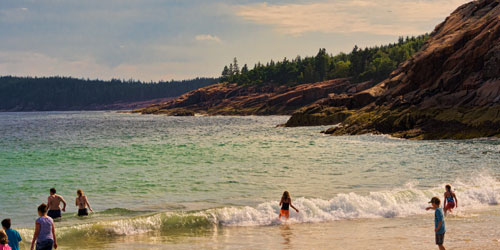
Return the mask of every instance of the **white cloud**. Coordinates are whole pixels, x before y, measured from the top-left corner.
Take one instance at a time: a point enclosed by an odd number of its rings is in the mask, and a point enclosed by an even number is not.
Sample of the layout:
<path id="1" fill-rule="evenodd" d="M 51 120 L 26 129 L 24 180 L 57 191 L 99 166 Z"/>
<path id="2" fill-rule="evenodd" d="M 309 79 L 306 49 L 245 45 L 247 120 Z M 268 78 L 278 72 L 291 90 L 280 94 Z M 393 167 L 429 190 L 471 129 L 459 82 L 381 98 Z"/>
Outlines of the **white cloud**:
<path id="1" fill-rule="evenodd" d="M 194 38 L 198 41 L 213 41 L 219 43 L 221 42 L 221 39 L 218 37 L 214 35 L 206 34 L 201 34 L 199 35 L 198 35 Z"/>
<path id="2" fill-rule="evenodd" d="M 321 2 L 298 4 L 272 4 L 262 3 L 236 6 L 236 15 L 246 20 L 259 24 L 271 26 L 281 33 L 298 36 L 308 32 L 335 33 L 350 33 L 357 32 L 382 35 L 416 35 L 432 31 L 432 28 L 459 6 L 470 0 L 371 0 L 326 0 Z"/>

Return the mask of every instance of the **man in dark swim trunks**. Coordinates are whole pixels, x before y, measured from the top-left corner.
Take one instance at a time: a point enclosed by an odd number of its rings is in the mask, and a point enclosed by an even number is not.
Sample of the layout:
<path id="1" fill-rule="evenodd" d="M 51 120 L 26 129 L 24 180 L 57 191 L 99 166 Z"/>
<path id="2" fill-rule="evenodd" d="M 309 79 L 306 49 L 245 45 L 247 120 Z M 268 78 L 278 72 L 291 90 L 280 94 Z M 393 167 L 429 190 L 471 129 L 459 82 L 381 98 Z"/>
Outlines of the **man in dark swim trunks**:
<path id="1" fill-rule="evenodd" d="M 63 205 L 62 211 L 65 212 L 66 204 L 66 203 L 62 196 L 56 194 L 56 189 L 51 187 L 50 191 L 50 195 L 48 198 L 48 208 L 49 210 L 47 214 L 50 217 L 54 219 L 59 218 L 61 218 L 61 211 L 60 204 L 62 201 Z"/>

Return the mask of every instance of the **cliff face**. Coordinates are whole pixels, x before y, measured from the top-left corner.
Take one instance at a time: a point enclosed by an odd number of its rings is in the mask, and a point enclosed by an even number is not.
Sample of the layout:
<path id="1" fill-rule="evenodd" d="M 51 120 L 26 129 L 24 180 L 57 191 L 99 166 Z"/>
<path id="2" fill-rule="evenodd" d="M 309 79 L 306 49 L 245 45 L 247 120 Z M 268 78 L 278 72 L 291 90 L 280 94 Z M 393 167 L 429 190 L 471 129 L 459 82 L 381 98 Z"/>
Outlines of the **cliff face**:
<path id="1" fill-rule="evenodd" d="M 290 87 L 281 85 L 243 86 L 239 86 L 235 84 L 225 84 L 221 83 L 198 89 L 185 94 L 171 101 L 136 110 L 133 112 L 148 114 L 187 115 L 193 115 L 196 113 L 210 115 L 260 115 L 291 114 L 299 108 L 319 102 L 327 98 L 331 93 L 356 92 L 364 90 L 372 86 L 371 82 L 367 82 L 359 84 L 353 84 L 347 79 L 338 79 L 334 80 L 310 84 L 304 84 Z"/>
<path id="2" fill-rule="evenodd" d="M 409 60 L 402 64 L 391 74 L 390 78 L 368 89 L 357 93 L 334 95 L 294 114 L 286 125 L 291 126 L 314 125 L 316 120 L 320 124 L 342 122 L 342 126 L 326 131 L 332 134 L 387 133 L 400 137 L 426 139 L 449 138 L 469 138 L 487 136 L 500 136 L 500 0 L 479 0 L 461 6 L 448 17 L 444 22 L 437 26 L 424 47 Z"/>
<path id="3" fill-rule="evenodd" d="M 493 136 L 500 136 L 500 0 L 479 0 L 461 6 L 442 23 L 437 26 L 423 48 L 409 60 L 401 64 L 386 80 L 375 85 L 371 82 L 353 84 L 347 79 L 339 79 L 318 83 L 293 86 L 274 85 L 242 86 L 234 84 L 217 84 L 195 90 L 173 100 L 133 111 L 145 114 L 191 115 L 196 113 L 210 115 L 260 115 L 293 114 L 285 126 L 300 126 L 342 124 L 325 132 L 337 135 L 347 134 L 382 133 L 404 138 L 427 139 L 453 138 L 458 139 Z"/>
<path id="4" fill-rule="evenodd" d="M 390 107 L 398 107 L 402 105 L 417 105 L 422 108 L 429 108 L 437 106 L 445 107 L 464 106 L 480 106 L 498 104 L 500 100 L 500 8 L 498 0 L 483 0 L 470 3 L 460 7 L 447 18 L 445 22 L 437 26 L 426 47 L 411 60 L 402 65 L 388 80 L 382 83 L 378 87 L 385 89 L 380 99 L 379 103 L 389 102 Z"/>

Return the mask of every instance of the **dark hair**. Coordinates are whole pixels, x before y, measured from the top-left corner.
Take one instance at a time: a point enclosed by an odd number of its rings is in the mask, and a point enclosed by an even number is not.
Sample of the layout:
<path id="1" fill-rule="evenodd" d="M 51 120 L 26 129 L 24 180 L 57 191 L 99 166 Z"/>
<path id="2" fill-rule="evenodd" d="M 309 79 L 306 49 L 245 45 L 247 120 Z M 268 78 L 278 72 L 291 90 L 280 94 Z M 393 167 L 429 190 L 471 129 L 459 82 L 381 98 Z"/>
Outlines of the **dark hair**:
<path id="1" fill-rule="evenodd" d="M 290 199 L 290 195 L 288 191 L 284 191 L 283 196 L 282 194 L 282 199 L 286 200 Z"/>
<path id="2" fill-rule="evenodd" d="M 9 218 L 5 218 L 7 219 L 2 220 L 1 224 L 3 224 L 1 225 L 7 229 L 9 229 L 11 226 L 11 219 Z"/>
<path id="3" fill-rule="evenodd" d="M 439 198 L 437 197 L 433 197 L 431 200 L 432 203 L 437 205 L 438 206 L 439 206 L 441 202 Z"/>
<path id="4" fill-rule="evenodd" d="M 39 206 L 38 207 L 38 211 L 42 213 L 42 214 L 46 214 L 48 210 L 48 208 L 47 204 L 43 203 Z"/>
<path id="5" fill-rule="evenodd" d="M 447 191 L 451 191 L 451 186 L 450 185 L 446 185 L 445 187 Z"/>
<path id="6" fill-rule="evenodd" d="M 3 231 L 0 231 L 0 244 L 7 245 L 8 243 L 8 238 L 7 234 Z"/>
<path id="7" fill-rule="evenodd" d="M 79 197 L 83 196 L 83 190 L 82 189 L 78 189 L 77 192 L 77 193 Z"/>
<path id="8" fill-rule="evenodd" d="M 55 188 L 51 188 L 50 191 L 50 193 L 55 194 L 56 193 L 56 189 Z"/>

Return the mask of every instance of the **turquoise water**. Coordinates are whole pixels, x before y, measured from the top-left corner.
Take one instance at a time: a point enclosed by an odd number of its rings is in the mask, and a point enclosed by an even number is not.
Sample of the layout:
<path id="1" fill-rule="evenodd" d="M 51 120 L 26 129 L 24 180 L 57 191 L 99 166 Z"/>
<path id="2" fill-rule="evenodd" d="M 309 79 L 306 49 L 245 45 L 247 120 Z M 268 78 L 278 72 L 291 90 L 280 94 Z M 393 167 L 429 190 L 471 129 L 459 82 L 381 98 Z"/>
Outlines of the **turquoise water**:
<path id="1" fill-rule="evenodd" d="M 333 137 L 320 134 L 324 127 L 288 128 L 275 127 L 287 120 L 287 116 L 253 117 L 183 117 L 145 116 L 112 112 L 46 112 L 42 113 L 0 113 L 0 218 L 11 217 L 16 227 L 31 227 L 36 216 L 36 206 L 46 201 L 49 188 L 55 187 L 68 202 L 68 211 L 60 225 L 69 228 L 75 224 L 85 224 L 88 230 L 111 232 L 117 235 L 132 235 L 155 231 L 168 231 L 175 227 L 203 228 L 207 225 L 241 226 L 275 225 L 278 209 L 277 203 L 283 190 L 289 190 L 301 213 L 292 213 L 292 221 L 299 223 L 315 223 L 357 218 L 390 218 L 420 215 L 427 199 L 434 195 L 441 195 L 444 183 L 451 183 L 461 195 L 464 209 L 496 206 L 500 198 L 500 139 L 481 139 L 462 141 L 411 141 L 371 135 Z M 74 200 L 78 188 L 83 189 L 97 213 L 84 220 L 74 218 Z M 123 219 L 134 220 L 124 226 Z"/>

